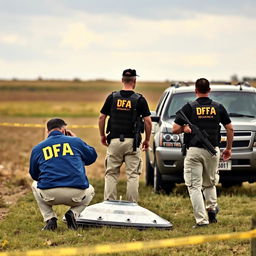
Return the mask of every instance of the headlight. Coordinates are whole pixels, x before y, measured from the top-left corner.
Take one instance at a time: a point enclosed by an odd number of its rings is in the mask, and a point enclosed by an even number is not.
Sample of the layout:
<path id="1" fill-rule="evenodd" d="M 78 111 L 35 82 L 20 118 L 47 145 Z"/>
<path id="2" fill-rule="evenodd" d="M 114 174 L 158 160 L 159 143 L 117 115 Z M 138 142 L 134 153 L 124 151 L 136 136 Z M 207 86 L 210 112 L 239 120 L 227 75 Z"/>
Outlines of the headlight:
<path id="1" fill-rule="evenodd" d="M 181 146 L 180 136 L 177 134 L 165 133 L 161 133 L 160 138 L 160 146 L 167 147 L 176 147 L 180 148 Z"/>
<path id="2" fill-rule="evenodd" d="M 253 147 L 256 147 L 256 133 L 254 137 Z"/>

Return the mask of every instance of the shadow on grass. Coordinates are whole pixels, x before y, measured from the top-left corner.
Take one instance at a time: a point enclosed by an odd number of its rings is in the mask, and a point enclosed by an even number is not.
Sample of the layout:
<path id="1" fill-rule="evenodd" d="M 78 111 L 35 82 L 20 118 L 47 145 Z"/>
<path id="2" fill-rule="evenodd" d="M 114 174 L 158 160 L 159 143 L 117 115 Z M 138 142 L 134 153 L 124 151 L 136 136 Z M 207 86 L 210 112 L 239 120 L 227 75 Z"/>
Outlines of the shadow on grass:
<path id="1" fill-rule="evenodd" d="M 241 186 L 231 186 L 227 188 L 223 187 L 222 187 L 219 185 L 217 186 L 217 190 L 218 196 L 240 196 L 255 197 L 256 193 L 256 183 L 248 184 L 250 183 L 245 182 L 244 184 L 243 182 Z"/>
<path id="2" fill-rule="evenodd" d="M 236 185 L 228 187 L 222 187 L 221 183 L 217 185 L 217 192 L 218 196 L 242 196 L 255 197 L 256 193 L 256 183 L 254 183 L 250 184 L 246 182 L 241 185 L 242 186 Z M 170 196 L 178 196 L 185 197 L 189 196 L 188 193 L 187 188 L 185 184 L 177 184 L 172 190 L 170 194 Z M 167 194 L 163 191 L 159 191 L 161 192 L 159 194 L 165 195 Z M 144 182 L 140 184 L 142 185 L 140 186 L 146 186 Z M 153 188 L 151 187 L 147 187 L 150 189 L 153 191 Z"/>

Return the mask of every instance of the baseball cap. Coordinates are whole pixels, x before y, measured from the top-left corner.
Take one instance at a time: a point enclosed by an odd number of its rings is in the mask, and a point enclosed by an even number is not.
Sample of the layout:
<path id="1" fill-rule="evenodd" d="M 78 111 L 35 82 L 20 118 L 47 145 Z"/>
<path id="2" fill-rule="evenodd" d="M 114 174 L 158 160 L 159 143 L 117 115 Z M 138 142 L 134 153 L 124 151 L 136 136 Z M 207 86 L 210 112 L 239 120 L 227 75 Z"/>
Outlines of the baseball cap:
<path id="1" fill-rule="evenodd" d="M 135 69 L 127 69 L 123 71 L 122 76 L 133 77 L 134 76 L 138 76 Z"/>

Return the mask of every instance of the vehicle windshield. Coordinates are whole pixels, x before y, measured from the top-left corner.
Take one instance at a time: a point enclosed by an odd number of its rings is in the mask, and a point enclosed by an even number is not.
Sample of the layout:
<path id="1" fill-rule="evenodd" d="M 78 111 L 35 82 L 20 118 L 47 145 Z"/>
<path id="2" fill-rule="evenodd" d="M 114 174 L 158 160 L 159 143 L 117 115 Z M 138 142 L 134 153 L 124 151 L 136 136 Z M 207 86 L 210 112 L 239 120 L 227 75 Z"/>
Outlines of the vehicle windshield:
<path id="1" fill-rule="evenodd" d="M 242 116 L 255 117 L 256 115 L 256 93 L 243 92 L 239 91 L 240 92 L 220 91 L 211 91 L 210 95 L 209 95 L 211 99 L 217 102 L 222 104 L 226 109 L 228 113 L 231 117 L 238 117 Z M 165 112 L 165 118 L 174 117 L 177 111 L 184 105 L 188 102 L 195 100 L 195 92 L 184 93 L 175 94 L 169 99 L 168 107 Z"/>

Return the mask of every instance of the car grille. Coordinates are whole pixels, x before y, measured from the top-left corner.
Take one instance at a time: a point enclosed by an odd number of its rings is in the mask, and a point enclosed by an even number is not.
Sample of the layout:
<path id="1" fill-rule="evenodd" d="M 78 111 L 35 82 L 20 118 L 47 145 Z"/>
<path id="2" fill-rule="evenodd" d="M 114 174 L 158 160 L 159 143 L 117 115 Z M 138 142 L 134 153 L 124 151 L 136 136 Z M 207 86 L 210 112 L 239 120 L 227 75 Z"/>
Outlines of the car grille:
<path id="1" fill-rule="evenodd" d="M 249 142 L 251 142 L 246 140 L 244 141 L 233 141 L 233 143 L 232 147 L 249 147 Z M 221 142 L 220 146 L 221 148 L 225 148 L 226 146 L 226 142 Z"/>
<path id="2" fill-rule="evenodd" d="M 250 160 L 248 159 L 232 159 L 232 166 L 236 165 L 239 166 L 246 165 L 250 165 Z"/>
<path id="3" fill-rule="evenodd" d="M 252 132 L 245 131 L 241 131 L 241 132 L 236 131 L 235 133 L 234 131 L 234 136 L 233 141 L 232 148 L 249 148 L 250 146 L 251 140 L 253 136 L 252 137 Z M 221 132 L 221 139 L 220 148 L 225 148 L 226 146 L 226 133 Z"/>

